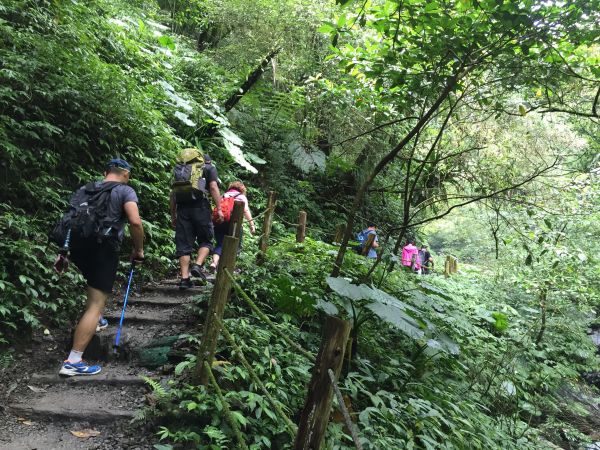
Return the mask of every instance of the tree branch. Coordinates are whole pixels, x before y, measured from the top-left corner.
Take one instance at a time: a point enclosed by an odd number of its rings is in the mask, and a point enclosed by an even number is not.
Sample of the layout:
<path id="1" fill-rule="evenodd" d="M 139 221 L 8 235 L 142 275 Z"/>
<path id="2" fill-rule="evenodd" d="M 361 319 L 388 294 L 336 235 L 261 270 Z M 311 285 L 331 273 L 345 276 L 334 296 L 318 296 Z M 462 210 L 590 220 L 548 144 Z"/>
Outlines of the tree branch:
<path id="1" fill-rule="evenodd" d="M 555 167 L 559 160 L 557 157 L 552 164 L 534 173 L 525 179 L 518 183 L 495 191 L 488 194 L 473 197 L 466 201 L 449 207 L 445 212 L 420 221 L 415 223 L 411 223 L 407 226 L 393 228 L 389 231 L 399 231 L 399 230 L 424 224 L 444 217 L 450 213 L 454 209 L 479 201 L 497 196 L 497 195 L 522 186 L 532 181 Z M 421 208 L 411 215 L 411 220 L 424 209 L 425 208 Z"/>
<path id="2" fill-rule="evenodd" d="M 385 127 L 393 125 L 408 120 L 415 119 L 419 118 L 415 116 L 409 116 L 400 119 L 396 119 L 382 124 L 375 127 L 369 130 L 338 142 L 331 144 L 333 146 L 338 146 L 347 142 L 361 137 L 379 130 Z"/>
<path id="3" fill-rule="evenodd" d="M 259 80 L 268 64 L 271 62 L 272 58 L 276 56 L 281 50 L 281 48 L 273 48 L 260 63 L 246 78 L 243 84 L 233 93 L 230 96 L 224 104 L 225 113 L 229 111 L 237 104 L 244 94 L 248 92 L 257 81 Z"/>

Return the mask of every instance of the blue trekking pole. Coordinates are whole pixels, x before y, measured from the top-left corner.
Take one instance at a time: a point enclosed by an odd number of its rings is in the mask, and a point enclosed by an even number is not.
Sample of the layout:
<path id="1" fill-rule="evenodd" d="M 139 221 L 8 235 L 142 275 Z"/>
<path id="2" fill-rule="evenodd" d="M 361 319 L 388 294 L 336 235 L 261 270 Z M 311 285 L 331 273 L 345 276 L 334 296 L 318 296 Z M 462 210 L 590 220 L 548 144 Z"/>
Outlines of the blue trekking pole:
<path id="1" fill-rule="evenodd" d="M 113 347 L 113 354 L 117 354 L 119 349 L 119 345 L 122 327 L 123 323 L 128 299 L 131 285 L 133 277 L 134 271 L 135 262 L 133 260 L 132 262 L 126 292 L 124 297 L 123 308 L 121 313 L 120 320 L 115 340 L 115 343 Z"/>

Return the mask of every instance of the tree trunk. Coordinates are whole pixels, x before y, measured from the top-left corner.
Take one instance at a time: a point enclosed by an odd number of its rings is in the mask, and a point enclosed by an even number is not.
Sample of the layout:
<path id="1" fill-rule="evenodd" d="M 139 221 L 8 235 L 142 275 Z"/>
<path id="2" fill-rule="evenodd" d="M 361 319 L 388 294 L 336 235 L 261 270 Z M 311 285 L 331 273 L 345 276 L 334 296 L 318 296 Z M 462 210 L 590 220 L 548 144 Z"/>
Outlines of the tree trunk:
<path id="1" fill-rule="evenodd" d="M 274 57 L 280 52 L 281 48 L 273 48 L 260 63 L 247 77 L 243 84 L 234 92 L 233 92 L 224 105 L 225 112 L 230 111 L 237 104 L 244 94 L 248 92 L 261 77 L 265 69 Z"/>

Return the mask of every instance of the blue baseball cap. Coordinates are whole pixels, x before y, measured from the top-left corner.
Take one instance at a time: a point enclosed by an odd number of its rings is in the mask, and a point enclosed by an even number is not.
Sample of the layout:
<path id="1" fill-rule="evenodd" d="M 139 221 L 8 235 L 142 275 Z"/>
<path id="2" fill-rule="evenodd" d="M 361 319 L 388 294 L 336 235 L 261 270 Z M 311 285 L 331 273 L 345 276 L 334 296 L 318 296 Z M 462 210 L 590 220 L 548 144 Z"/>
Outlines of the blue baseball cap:
<path id="1" fill-rule="evenodd" d="M 114 167 L 129 171 L 130 173 L 133 168 L 128 162 L 123 159 L 119 158 L 114 158 L 116 159 L 112 159 L 106 164 L 107 169 L 113 168 Z"/>

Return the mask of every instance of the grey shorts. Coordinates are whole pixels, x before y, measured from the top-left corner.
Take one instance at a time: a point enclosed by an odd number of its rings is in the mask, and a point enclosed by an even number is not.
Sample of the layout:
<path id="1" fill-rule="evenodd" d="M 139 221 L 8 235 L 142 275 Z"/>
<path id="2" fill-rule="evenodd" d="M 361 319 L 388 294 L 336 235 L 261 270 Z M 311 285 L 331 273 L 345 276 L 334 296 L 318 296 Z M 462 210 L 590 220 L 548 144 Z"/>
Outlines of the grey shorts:
<path id="1" fill-rule="evenodd" d="M 175 235 L 176 251 L 176 257 L 191 255 L 194 251 L 194 244 L 197 243 L 200 248 L 207 248 L 212 251 L 214 234 L 211 216 L 211 210 L 207 207 L 180 207 L 178 204 Z"/>

